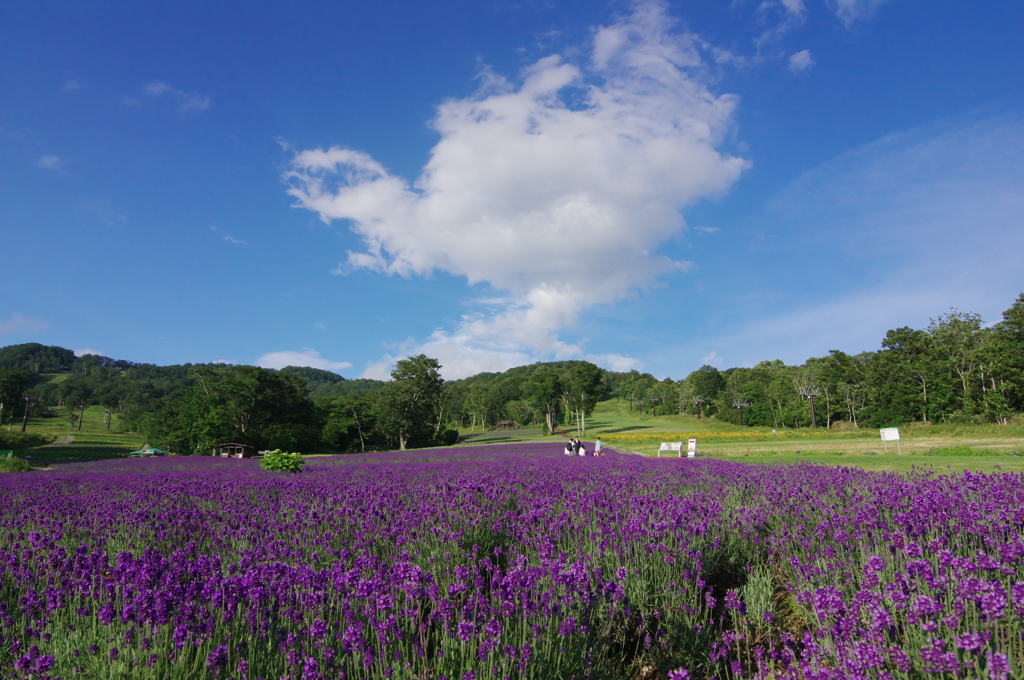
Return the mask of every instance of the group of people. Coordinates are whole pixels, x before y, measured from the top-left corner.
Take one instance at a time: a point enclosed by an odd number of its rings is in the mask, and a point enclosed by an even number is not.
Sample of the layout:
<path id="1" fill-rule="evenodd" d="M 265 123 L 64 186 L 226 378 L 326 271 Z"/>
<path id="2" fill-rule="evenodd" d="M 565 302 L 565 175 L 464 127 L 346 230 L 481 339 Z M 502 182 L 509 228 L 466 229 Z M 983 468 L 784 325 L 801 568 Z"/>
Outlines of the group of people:
<path id="1" fill-rule="evenodd" d="M 566 444 L 564 451 L 564 455 L 569 456 L 586 456 L 591 455 L 596 456 L 600 456 L 604 455 L 603 450 L 603 443 L 599 437 L 595 440 L 593 454 L 588 452 L 583 442 L 577 437 L 572 437 Z"/>

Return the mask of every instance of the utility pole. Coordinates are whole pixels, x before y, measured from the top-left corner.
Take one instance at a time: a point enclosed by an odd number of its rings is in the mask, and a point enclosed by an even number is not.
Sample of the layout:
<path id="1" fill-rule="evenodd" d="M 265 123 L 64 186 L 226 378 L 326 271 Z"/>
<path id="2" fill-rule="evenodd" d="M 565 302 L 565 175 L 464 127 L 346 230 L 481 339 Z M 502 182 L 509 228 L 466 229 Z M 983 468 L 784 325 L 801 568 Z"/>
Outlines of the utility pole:
<path id="1" fill-rule="evenodd" d="M 34 397 L 31 395 L 24 396 L 25 406 L 22 426 L 21 430 L 22 434 L 26 432 L 28 416 L 30 408 L 35 405 L 32 401 Z"/>
<path id="2" fill-rule="evenodd" d="M 743 426 L 743 409 L 750 405 L 750 401 L 746 399 L 734 399 L 733 407 L 738 409 L 739 413 L 740 425 Z"/>
<path id="3" fill-rule="evenodd" d="M 696 406 L 697 410 L 697 415 L 698 421 L 702 416 L 702 404 L 706 398 L 702 396 L 696 396 L 692 398 Z"/>
<path id="4" fill-rule="evenodd" d="M 816 428 L 816 417 L 814 405 L 814 397 L 820 395 L 820 389 L 815 386 L 803 387 L 800 392 L 801 396 L 809 398 L 812 423 L 812 428 Z"/>

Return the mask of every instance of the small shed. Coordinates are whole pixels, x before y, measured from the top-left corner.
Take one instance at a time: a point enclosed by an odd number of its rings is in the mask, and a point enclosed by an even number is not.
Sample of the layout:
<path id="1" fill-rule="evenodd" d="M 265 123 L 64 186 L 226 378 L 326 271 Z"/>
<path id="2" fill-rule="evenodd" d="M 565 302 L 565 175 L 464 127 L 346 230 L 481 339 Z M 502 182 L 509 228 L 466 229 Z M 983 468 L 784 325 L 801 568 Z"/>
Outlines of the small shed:
<path id="1" fill-rule="evenodd" d="M 255 447 L 239 443 L 228 442 L 213 447 L 213 456 L 237 458 L 251 458 L 257 456 L 257 451 Z"/>
<path id="2" fill-rule="evenodd" d="M 515 421 L 509 420 L 505 420 L 503 421 L 499 421 L 496 425 L 491 428 L 491 431 L 506 431 L 522 429 L 522 425 Z"/>

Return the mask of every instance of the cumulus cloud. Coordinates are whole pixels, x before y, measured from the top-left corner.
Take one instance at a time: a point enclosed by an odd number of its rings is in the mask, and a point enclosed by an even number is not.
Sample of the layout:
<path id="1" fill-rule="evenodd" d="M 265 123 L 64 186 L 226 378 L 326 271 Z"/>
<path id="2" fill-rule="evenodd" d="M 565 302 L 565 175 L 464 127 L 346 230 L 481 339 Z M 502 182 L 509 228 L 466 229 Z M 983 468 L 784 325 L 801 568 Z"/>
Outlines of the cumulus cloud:
<path id="1" fill-rule="evenodd" d="M 306 348 L 301 351 L 283 351 L 267 353 L 258 358 L 257 365 L 266 368 L 279 369 L 288 366 L 299 366 L 316 368 L 331 371 L 336 371 L 352 367 L 350 362 L 335 362 L 322 357 L 315 349 Z"/>
<path id="2" fill-rule="evenodd" d="M 792 72 L 797 73 L 805 71 L 815 64 L 810 51 L 806 49 L 795 53 L 789 57 L 789 68 Z"/>
<path id="3" fill-rule="evenodd" d="M 210 106 L 210 96 L 192 92 L 188 92 L 159 81 L 148 83 L 144 88 L 145 92 L 149 95 L 155 97 L 162 97 L 166 96 L 171 98 L 177 102 L 179 111 L 204 111 Z"/>
<path id="4" fill-rule="evenodd" d="M 48 324 L 38 317 L 29 317 L 16 313 L 12 313 L 8 320 L 4 321 L 0 320 L 0 334 L 23 333 L 31 333 L 42 332 L 50 328 Z"/>
<path id="5" fill-rule="evenodd" d="M 52 170 L 60 170 L 62 166 L 62 160 L 57 156 L 49 154 L 44 154 L 37 160 L 36 165 L 41 168 Z"/>
<path id="6" fill-rule="evenodd" d="M 870 18 L 886 0 L 830 0 L 828 3 L 835 13 L 838 18 L 843 22 L 846 28 L 850 28 L 856 23 Z"/>
<path id="7" fill-rule="evenodd" d="M 106 354 L 101 350 L 97 350 L 89 348 L 84 348 L 82 349 L 78 349 L 72 350 L 76 357 L 82 357 L 88 355 L 103 356 Z"/>
<path id="8" fill-rule="evenodd" d="M 512 298 L 505 308 L 487 316 L 465 316 L 455 331 L 436 334 L 424 345 L 471 363 L 475 352 L 498 361 L 538 356 L 561 358 L 583 357 L 583 346 L 562 342 L 557 335 L 591 305 L 610 302 L 651 284 L 657 277 L 689 266 L 657 254 L 658 245 L 686 228 L 680 210 L 700 200 L 724 194 L 749 164 L 718 149 L 730 125 L 737 98 L 713 93 L 705 82 L 698 37 L 675 30 L 675 22 L 658 2 L 638 2 L 630 15 L 596 30 L 587 60 L 577 65 L 553 54 L 529 66 L 515 82 L 490 71 L 482 73 L 482 87 L 472 96 L 442 103 L 432 124 L 440 137 L 418 179 L 412 185 L 364 152 L 348 148 L 313 149 L 297 153 L 285 178 L 298 206 L 317 212 L 323 221 L 347 220 L 365 248 L 348 254 L 338 271 L 361 269 L 406 276 L 442 271 L 467 278 L 469 284 L 486 283 Z"/>

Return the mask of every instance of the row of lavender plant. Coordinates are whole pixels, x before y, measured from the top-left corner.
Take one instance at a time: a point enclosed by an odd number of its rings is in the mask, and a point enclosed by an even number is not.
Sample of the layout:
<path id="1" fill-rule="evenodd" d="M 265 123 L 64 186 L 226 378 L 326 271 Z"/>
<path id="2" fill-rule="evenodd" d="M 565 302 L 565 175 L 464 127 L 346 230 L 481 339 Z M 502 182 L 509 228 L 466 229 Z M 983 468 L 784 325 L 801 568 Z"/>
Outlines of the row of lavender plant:
<path id="1" fill-rule="evenodd" d="M 264 474 L 250 461 L 182 459 L 96 463 L 56 474 L 9 476 L 0 481 L 12 502 L 0 510 L 7 536 L 0 535 L 2 649 L 16 677 L 165 678 L 602 678 L 673 671 L 670 676 L 846 677 L 1005 676 L 1018 658 L 1023 588 L 1016 579 L 1023 551 L 1019 535 L 1024 485 L 1019 476 L 903 477 L 809 466 L 761 467 L 710 461 L 650 460 L 627 456 L 567 460 L 551 448 L 491 447 L 445 455 L 456 460 L 429 462 L 422 453 L 311 459 L 302 475 Z"/>

